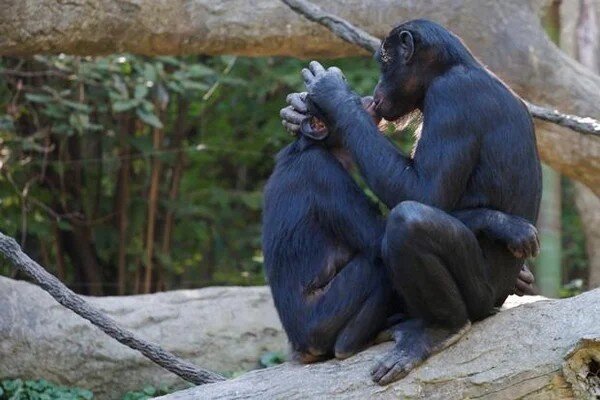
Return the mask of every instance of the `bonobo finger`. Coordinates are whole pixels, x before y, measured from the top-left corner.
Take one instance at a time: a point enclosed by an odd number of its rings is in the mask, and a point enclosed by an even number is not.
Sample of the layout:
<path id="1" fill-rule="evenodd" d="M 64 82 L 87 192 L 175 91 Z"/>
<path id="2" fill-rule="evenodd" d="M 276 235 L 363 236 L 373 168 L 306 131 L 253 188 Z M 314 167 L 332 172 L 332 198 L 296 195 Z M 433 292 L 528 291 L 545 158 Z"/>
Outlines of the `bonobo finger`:
<path id="1" fill-rule="evenodd" d="M 371 371 L 372 380 L 380 385 L 386 385 L 407 375 L 417 364 L 400 352 L 394 352 L 387 356 L 376 365 Z"/>
<path id="2" fill-rule="evenodd" d="M 324 68 L 319 62 L 315 61 L 311 61 L 309 64 L 309 68 L 315 76 L 317 76 L 325 73 L 326 72 Z"/>
<path id="3" fill-rule="evenodd" d="M 535 241 L 533 249 L 532 257 L 534 257 L 534 258 L 538 256 L 540 251 L 540 246 L 539 237 L 536 235 Z"/>
<path id="4" fill-rule="evenodd" d="M 314 81 L 315 77 L 312 72 L 308 69 L 307 68 L 303 68 L 301 71 L 301 75 L 306 85 L 310 85 Z"/>
<path id="5" fill-rule="evenodd" d="M 520 259 L 524 259 L 527 257 L 522 250 L 522 247 L 518 246 L 509 245 L 508 247 L 511 252 L 516 258 Z"/>
<path id="6" fill-rule="evenodd" d="M 522 296 L 526 294 L 533 294 L 534 290 L 532 285 L 520 280 L 517 280 L 515 287 L 515 294 Z"/>
<path id="7" fill-rule="evenodd" d="M 335 66 L 334 66 L 327 69 L 328 72 L 332 72 L 336 74 L 339 74 L 345 81 L 346 79 L 341 69 Z"/>
<path id="8" fill-rule="evenodd" d="M 532 251 L 533 251 L 532 247 L 533 243 L 531 240 L 529 240 L 525 242 L 523 246 L 524 252 L 524 258 L 528 258 L 532 256 Z"/>
<path id="9" fill-rule="evenodd" d="M 308 111 L 306 103 L 306 97 L 307 93 L 305 92 L 301 92 L 303 93 L 292 93 L 288 95 L 286 100 L 288 104 L 289 104 L 297 111 L 301 113 L 307 113 Z"/>
<path id="10" fill-rule="evenodd" d="M 520 290 L 516 285 L 515 288 L 513 290 L 513 294 L 518 296 L 520 297 L 524 296 L 524 292 Z"/>
<path id="11" fill-rule="evenodd" d="M 303 114 L 296 111 L 293 106 L 289 106 L 282 109 L 281 109 L 280 113 L 280 117 L 284 120 L 291 123 L 295 124 L 299 124 L 307 117 L 306 114 Z"/>
<path id="12" fill-rule="evenodd" d="M 283 122 L 282 120 L 282 124 L 285 128 L 288 133 L 290 133 L 290 135 L 295 136 L 299 135 L 300 131 L 300 125 L 290 123 L 284 120 Z"/>
<path id="13" fill-rule="evenodd" d="M 524 265 L 519 273 L 518 278 L 523 281 L 527 283 L 531 284 L 535 282 L 535 278 L 534 276 L 528 268 Z"/>

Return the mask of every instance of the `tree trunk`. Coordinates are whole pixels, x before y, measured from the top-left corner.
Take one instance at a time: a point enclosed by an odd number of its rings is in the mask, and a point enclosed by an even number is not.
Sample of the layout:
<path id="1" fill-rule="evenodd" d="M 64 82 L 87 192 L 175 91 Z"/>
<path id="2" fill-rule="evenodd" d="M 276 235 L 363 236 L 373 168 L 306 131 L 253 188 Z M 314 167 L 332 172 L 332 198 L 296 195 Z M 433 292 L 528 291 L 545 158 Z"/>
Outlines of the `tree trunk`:
<path id="1" fill-rule="evenodd" d="M 103 284 L 102 269 L 96 254 L 92 239 L 92 233 L 89 226 L 85 226 L 73 225 L 72 230 L 66 231 L 61 231 L 61 239 L 70 260 L 75 269 L 79 270 L 81 279 L 82 288 L 75 286 L 75 291 L 90 295 L 99 296 L 103 294 Z"/>
<path id="2" fill-rule="evenodd" d="M 150 185 L 148 195 L 148 208 L 147 219 L 146 242 L 145 269 L 143 293 L 150 293 L 152 289 L 153 275 L 154 257 L 155 231 L 158 208 L 158 199 L 160 188 L 160 182 L 162 163 L 160 159 L 160 154 L 156 154 L 162 149 L 163 130 L 158 128 L 153 128 L 153 151 L 156 153 L 152 156 Z"/>
<path id="3" fill-rule="evenodd" d="M 600 74 L 600 0 L 579 0 L 564 3 L 561 8 L 563 24 L 561 31 L 561 47 L 571 56 L 577 59 L 584 65 L 597 74 Z M 585 235 L 589 269 L 588 282 L 588 288 L 600 287 L 600 198 L 593 192 L 581 184 L 575 183 L 576 206 L 580 214 Z"/>
<path id="4" fill-rule="evenodd" d="M 119 232 L 118 241 L 119 239 L 117 261 L 117 294 L 124 295 L 127 289 L 126 285 L 127 259 L 127 245 L 129 241 L 128 231 L 129 221 L 130 185 L 131 164 L 130 151 L 130 147 L 128 143 L 128 138 L 135 126 L 135 121 L 131 119 L 126 119 L 122 117 L 121 120 L 119 136 L 119 152 L 120 164 L 118 172 L 115 203 L 115 210 L 117 226 Z"/>
<path id="5" fill-rule="evenodd" d="M 561 256 L 561 179 L 559 174 L 546 165 L 543 165 L 543 192 L 539 216 L 537 225 L 539 232 L 541 248 L 541 252 L 536 260 L 536 266 L 535 270 L 536 282 L 543 296 L 555 298 L 559 296 L 559 291 L 562 283 Z"/>
<path id="6" fill-rule="evenodd" d="M 177 104 L 177 117 L 174 125 L 174 129 L 169 147 L 169 150 L 177 152 L 177 156 L 173 165 L 169 167 L 170 172 L 170 176 L 168 200 L 168 206 L 165 215 L 162 232 L 161 252 L 163 256 L 168 256 L 171 250 L 173 227 L 175 219 L 174 205 L 179 196 L 180 183 L 183 175 L 186 159 L 186 155 L 183 148 L 184 140 L 186 136 L 186 119 L 189 107 L 189 102 L 185 97 L 179 97 Z M 157 291 L 165 290 L 166 280 L 165 278 L 166 270 L 165 266 L 161 264 L 161 273 L 157 280 Z"/>
<path id="7" fill-rule="evenodd" d="M 541 249 L 540 254 L 536 261 L 535 276 L 541 294 L 547 297 L 558 297 L 562 282 L 561 275 L 561 254 L 562 250 L 561 235 L 561 179 L 560 174 L 547 165 L 542 165 L 543 177 L 543 190 L 540 211 L 537 225 L 539 230 Z M 560 0 L 553 0 L 542 19 L 544 28 L 553 42 L 560 43 Z"/>
<path id="8" fill-rule="evenodd" d="M 431 358 L 403 379 L 385 387 L 378 386 L 371 382 L 369 368 L 393 346 L 389 343 L 376 346 L 344 361 L 331 361 L 304 366 L 290 363 L 268 369 L 250 372 L 232 380 L 197 387 L 161 397 L 162 400 L 226 399 L 327 399 L 332 398 L 355 399 L 477 399 L 546 399 L 591 398 L 600 395 L 600 379 L 597 374 L 600 357 L 600 289 L 576 297 L 562 300 L 542 301 L 507 310 L 474 325 L 472 330 L 454 346 Z"/>
<path id="9" fill-rule="evenodd" d="M 52 0 L 8 0 L 0 14 L 0 54 L 28 55 L 41 52 L 48 53 L 102 54 L 121 51 L 152 55 L 201 53 L 206 54 L 279 55 L 302 57 L 334 57 L 365 54 L 363 50 L 343 42 L 324 28 L 299 16 L 278 0 L 249 1 L 231 0 L 225 3 L 206 0 L 141 0 L 136 2 L 83 0 L 60 2 Z M 376 5 L 359 0 L 343 1 L 324 0 L 317 2 L 322 8 L 347 19 L 378 37 L 383 37 L 393 25 L 402 20 L 425 17 L 444 24 L 461 36 L 479 58 L 527 100 L 553 106 L 565 112 L 598 118 L 600 114 L 597 107 L 600 102 L 600 78 L 566 56 L 546 36 L 540 24 L 540 18 L 549 0 L 469 0 L 413 1 L 381 0 Z M 551 124 L 537 123 L 537 131 L 540 153 L 545 162 L 560 172 L 584 183 L 599 195 L 600 191 L 600 137 L 580 134 Z"/>
<path id="10" fill-rule="evenodd" d="M 589 264 L 588 288 L 600 287 L 600 198 L 582 184 L 575 184 L 576 204 L 581 215 L 586 239 L 586 246 Z M 576 38 L 578 59 L 584 65 L 597 74 L 600 74 L 600 0 L 580 0 L 580 6 L 579 21 Z"/>

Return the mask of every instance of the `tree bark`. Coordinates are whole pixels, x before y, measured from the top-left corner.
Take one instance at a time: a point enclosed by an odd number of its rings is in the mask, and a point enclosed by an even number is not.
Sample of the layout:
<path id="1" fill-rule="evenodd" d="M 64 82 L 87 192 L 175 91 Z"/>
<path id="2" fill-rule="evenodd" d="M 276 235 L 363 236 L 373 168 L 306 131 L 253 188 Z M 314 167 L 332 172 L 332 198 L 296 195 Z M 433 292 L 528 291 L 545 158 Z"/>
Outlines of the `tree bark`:
<path id="1" fill-rule="evenodd" d="M 472 330 L 454 346 L 432 357 L 402 380 L 385 387 L 378 386 L 371 382 L 368 369 L 392 347 L 390 343 L 375 346 L 344 361 L 331 361 L 304 366 L 288 363 L 272 368 L 247 373 L 236 379 L 197 387 L 161 397 L 162 400 L 226 399 L 247 399 L 251 398 L 280 399 L 342 398 L 347 399 L 477 399 L 544 399 L 591 398 L 600 395 L 600 379 L 597 374 L 600 351 L 600 289 L 576 297 L 562 300 L 542 301 L 507 310 L 474 325 Z"/>

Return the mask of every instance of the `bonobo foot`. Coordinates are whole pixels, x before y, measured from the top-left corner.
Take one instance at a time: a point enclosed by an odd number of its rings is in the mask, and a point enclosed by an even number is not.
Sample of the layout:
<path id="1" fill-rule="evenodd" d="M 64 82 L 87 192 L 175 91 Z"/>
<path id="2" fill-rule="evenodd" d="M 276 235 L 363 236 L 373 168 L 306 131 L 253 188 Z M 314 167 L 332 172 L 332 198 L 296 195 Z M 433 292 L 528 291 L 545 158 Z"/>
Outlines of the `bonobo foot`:
<path id="1" fill-rule="evenodd" d="M 471 324 L 469 321 L 463 326 L 457 330 L 451 330 L 439 328 L 425 327 L 422 320 L 413 319 L 406 322 L 400 323 L 393 328 L 393 336 L 396 343 L 393 349 L 372 369 L 371 373 L 373 381 L 381 385 L 386 385 L 404 377 L 412 370 L 420 365 L 430 356 L 450 346 L 455 343 L 466 333 L 470 330 Z"/>

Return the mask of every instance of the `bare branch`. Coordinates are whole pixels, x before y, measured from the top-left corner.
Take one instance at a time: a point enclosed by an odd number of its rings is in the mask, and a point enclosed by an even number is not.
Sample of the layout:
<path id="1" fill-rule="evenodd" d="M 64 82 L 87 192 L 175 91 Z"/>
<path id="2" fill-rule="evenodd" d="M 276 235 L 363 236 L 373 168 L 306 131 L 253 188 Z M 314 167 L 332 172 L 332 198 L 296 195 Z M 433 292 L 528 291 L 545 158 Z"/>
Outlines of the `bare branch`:
<path id="1" fill-rule="evenodd" d="M 580 133 L 600 136 L 600 121 L 594 119 L 589 117 L 582 117 L 574 115 L 562 113 L 558 111 L 543 107 L 524 101 L 533 117 L 542 120 L 550 122 L 570 129 Z"/>
<path id="2" fill-rule="evenodd" d="M 32 280 L 46 291 L 63 306 L 71 310 L 98 327 L 108 335 L 125 345 L 138 351 L 157 364 L 187 381 L 198 385 L 225 380 L 222 376 L 210 371 L 202 369 L 169 353 L 154 343 L 148 342 L 138 337 L 128 330 L 121 327 L 113 320 L 91 305 L 78 295 L 69 289 L 61 282 L 23 252 L 18 243 L 12 238 L 0 232 L 0 251 L 12 265 L 29 276 Z"/>
<path id="3" fill-rule="evenodd" d="M 318 23 L 328 28 L 330 31 L 351 44 L 355 44 L 369 51 L 373 52 L 377 50 L 380 45 L 380 40 L 345 20 L 332 14 L 326 12 L 316 5 L 308 1 L 302 0 L 280 0 L 293 10 L 310 20 Z M 600 136 L 600 121 L 587 117 L 565 114 L 558 111 L 525 102 L 531 114 L 535 118 L 553 123 L 583 134 Z"/>
<path id="4" fill-rule="evenodd" d="M 343 19 L 332 14 L 325 12 L 318 6 L 309 2 L 301 0 L 282 0 L 282 2 L 289 6 L 293 10 L 310 20 L 325 26 L 335 34 L 351 44 L 355 44 L 371 52 L 375 52 L 380 45 L 380 40 Z"/>

